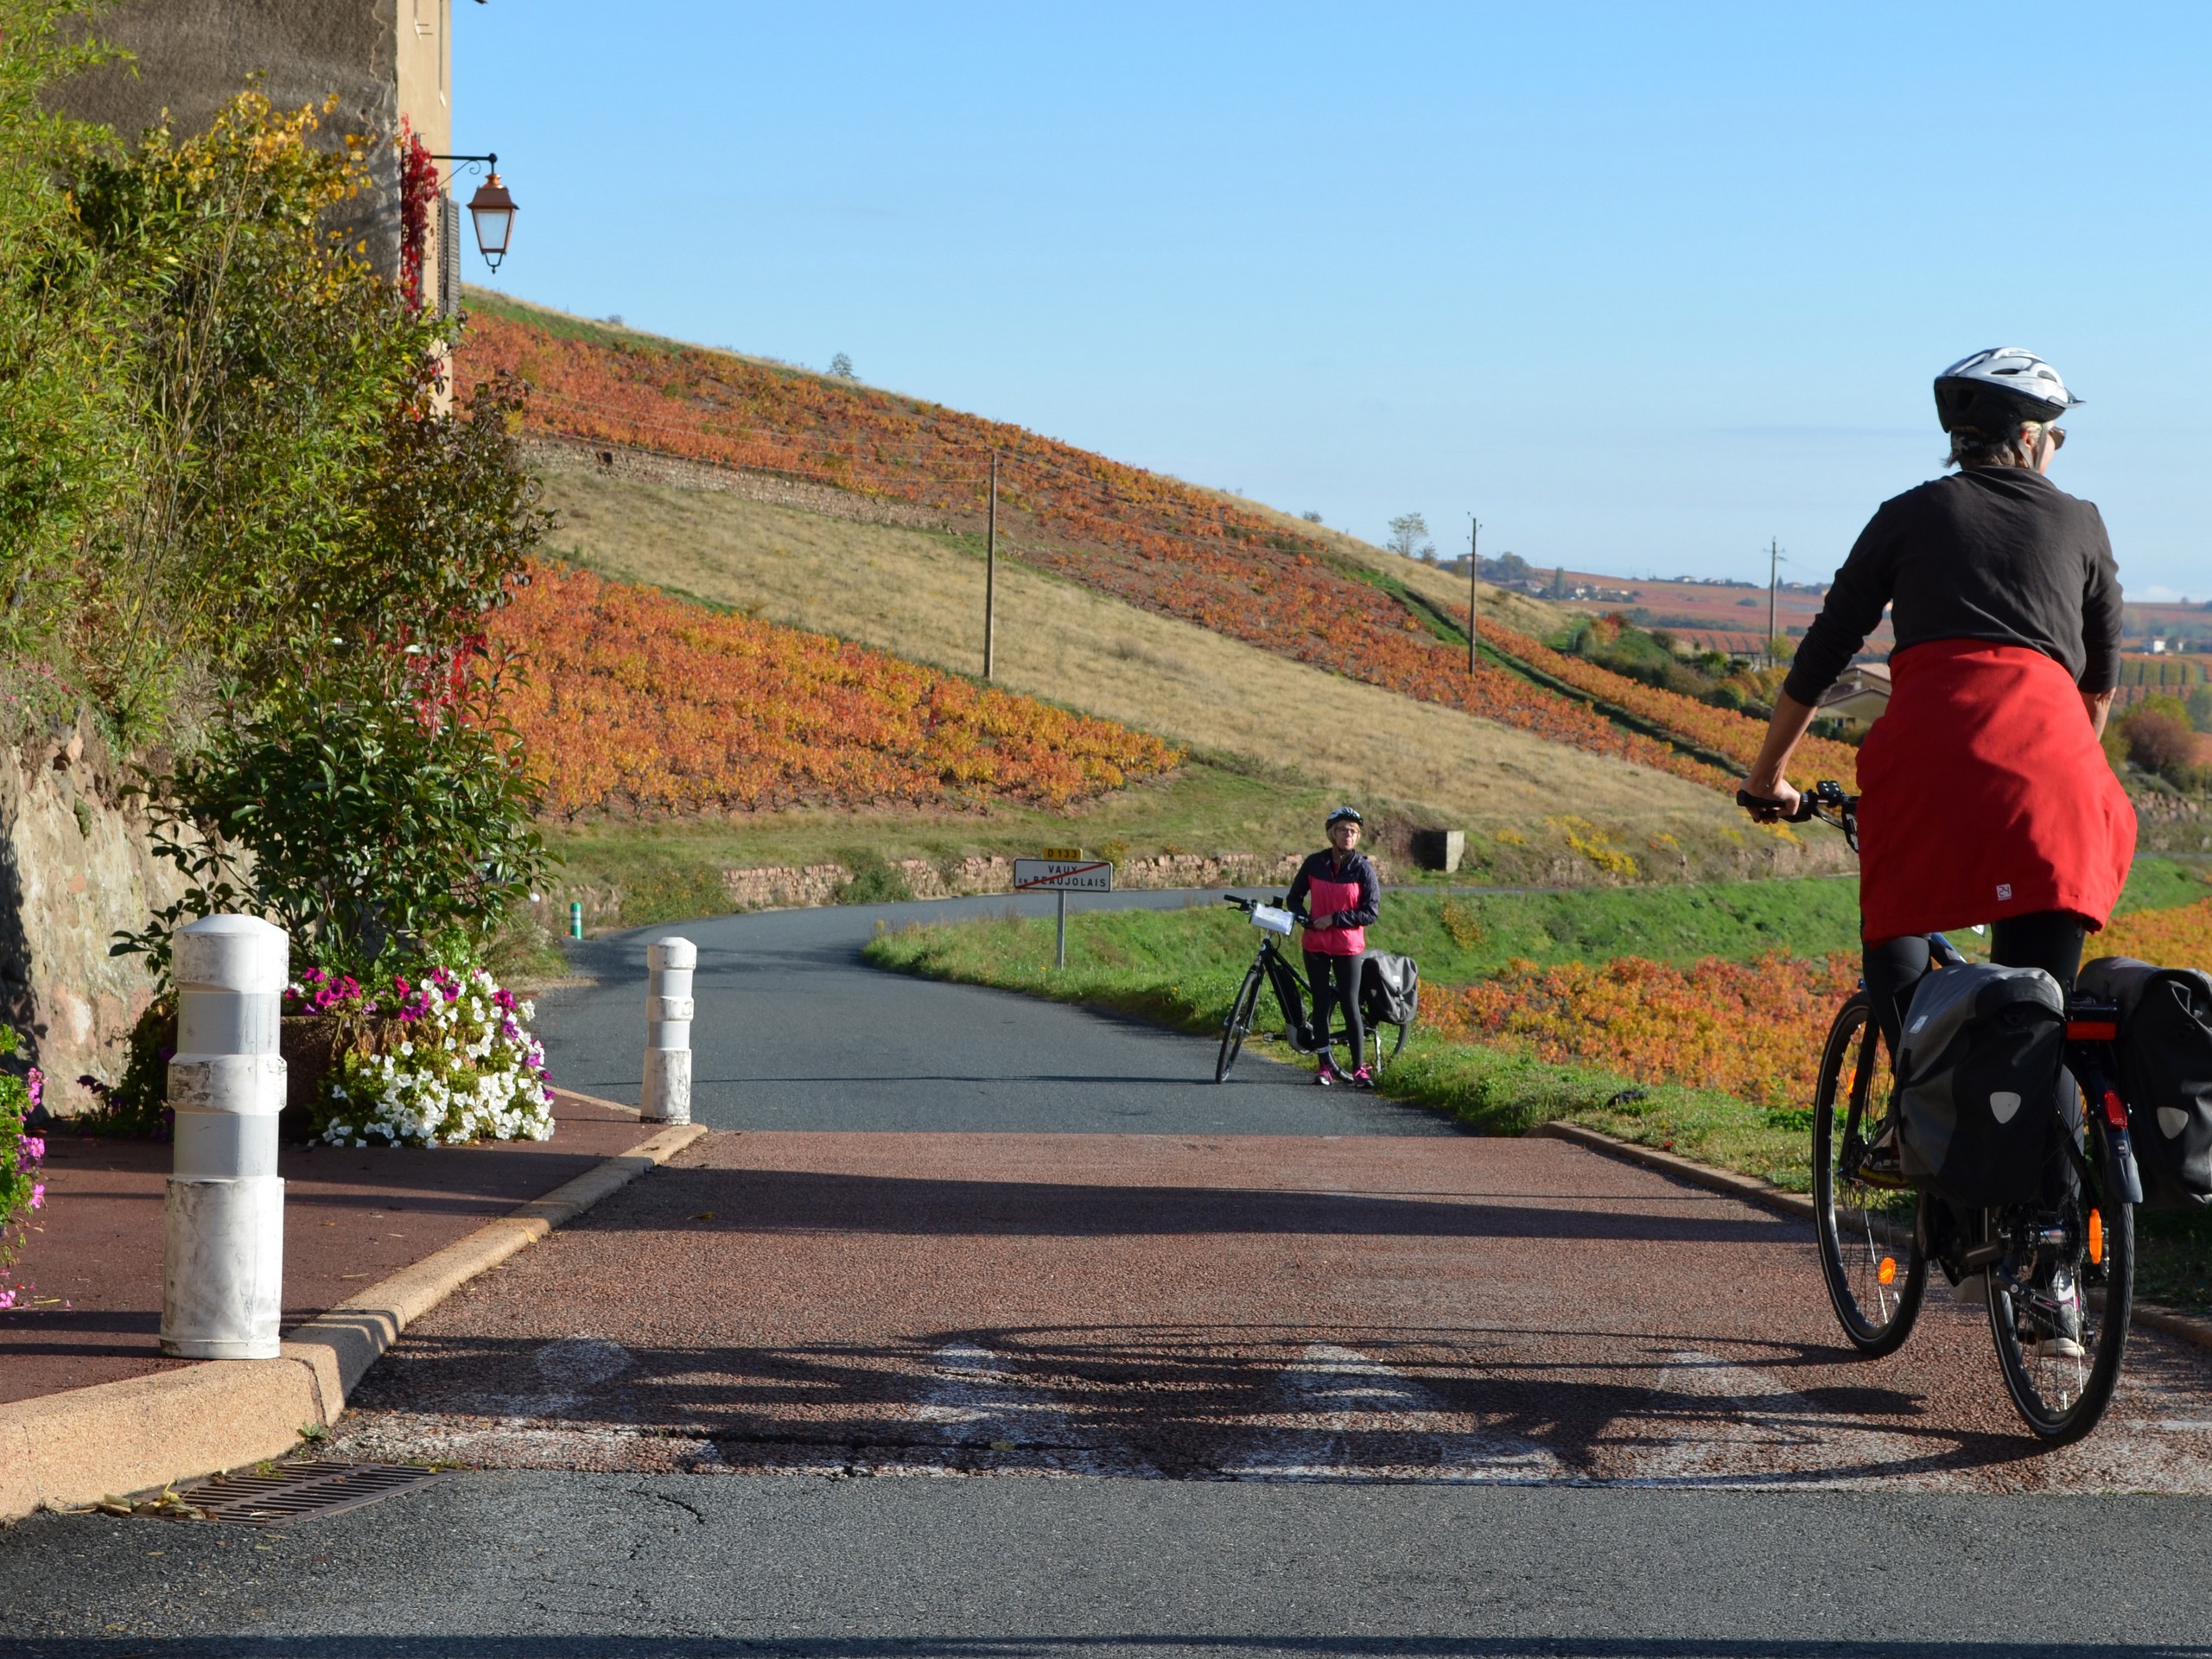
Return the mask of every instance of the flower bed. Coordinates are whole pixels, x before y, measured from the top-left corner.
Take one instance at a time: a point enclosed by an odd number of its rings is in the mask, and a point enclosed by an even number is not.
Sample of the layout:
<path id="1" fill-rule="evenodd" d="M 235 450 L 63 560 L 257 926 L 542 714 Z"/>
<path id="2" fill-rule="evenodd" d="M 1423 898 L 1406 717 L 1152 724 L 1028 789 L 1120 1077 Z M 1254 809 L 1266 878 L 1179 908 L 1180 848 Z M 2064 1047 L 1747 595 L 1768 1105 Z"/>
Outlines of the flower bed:
<path id="1" fill-rule="evenodd" d="M 529 677 L 503 696 L 502 706 L 544 777 L 546 808 L 566 814 L 613 806 L 686 812 L 800 804 L 956 804 L 1002 798 L 1063 805 L 1173 768 L 1181 753 L 1157 738 L 843 641 L 692 604 L 646 588 L 609 582 L 586 572 L 543 568 L 493 623 L 495 640 L 525 655 Z"/>
<path id="2" fill-rule="evenodd" d="M 480 967 L 458 970 L 435 967 L 417 983 L 398 975 L 373 994 L 353 978 L 309 968 L 287 992 L 287 1012 L 334 1022 L 335 1058 L 312 1107 L 315 1137 L 328 1144 L 436 1146 L 485 1140 L 546 1140 L 554 1133 L 543 1048 L 528 1029 L 535 1008 L 500 987 Z"/>
<path id="3" fill-rule="evenodd" d="M 23 1077 L 0 1071 L 0 1311 L 23 1304 L 32 1287 L 14 1278 L 12 1266 L 18 1258 L 31 1214 L 43 1207 L 46 1191 L 40 1165 L 46 1153 L 43 1137 L 29 1131 L 25 1120 L 41 1105 L 43 1081 L 40 1069 L 33 1065 Z M 0 1024 L 0 1058 L 17 1053 L 21 1039 L 15 1029 Z"/>

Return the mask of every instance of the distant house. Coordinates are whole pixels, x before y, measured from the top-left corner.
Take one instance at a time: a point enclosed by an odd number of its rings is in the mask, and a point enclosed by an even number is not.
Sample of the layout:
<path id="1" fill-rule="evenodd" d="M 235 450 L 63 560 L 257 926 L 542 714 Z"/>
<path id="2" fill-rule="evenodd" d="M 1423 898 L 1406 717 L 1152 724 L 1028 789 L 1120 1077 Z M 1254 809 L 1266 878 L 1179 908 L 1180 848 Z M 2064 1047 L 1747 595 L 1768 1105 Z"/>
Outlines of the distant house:
<path id="1" fill-rule="evenodd" d="M 135 62 L 110 66 L 64 84 L 58 102 L 73 115 L 111 125 L 129 141 L 167 116 L 179 134 L 202 131 L 222 105 L 259 73 L 261 88 L 281 109 L 321 104 L 334 92 L 339 104 L 322 130 L 335 138 L 353 133 L 378 141 L 372 154 L 373 187 L 355 223 L 378 269 L 395 280 L 412 275 L 425 306 L 452 315 L 460 302 L 460 214 L 448 191 L 427 205 L 418 270 L 403 272 L 403 170 L 397 139 L 404 130 L 431 155 L 451 151 L 451 0 L 125 0 L 98 16 L 93 27 L 99 36 L 132 53 Z"/>

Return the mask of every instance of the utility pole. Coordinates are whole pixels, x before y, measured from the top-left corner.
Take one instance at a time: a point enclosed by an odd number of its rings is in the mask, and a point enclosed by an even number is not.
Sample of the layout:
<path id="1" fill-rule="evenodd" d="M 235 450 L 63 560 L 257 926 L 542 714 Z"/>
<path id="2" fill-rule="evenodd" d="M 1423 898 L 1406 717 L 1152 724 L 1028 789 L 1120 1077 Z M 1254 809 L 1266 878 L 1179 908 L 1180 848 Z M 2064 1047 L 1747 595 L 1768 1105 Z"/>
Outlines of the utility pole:
<path id="1" fill-rule="evenodd" d="M 1770 623 L 1768 632 L 1767 655 L 1770 664 L 1774 662 L 1775 652 L 1774 646 L 1778 622 L 1778 538 L 1770 539 Z"/>
<path id="2" fill-rule="evenodd" d="M 988 682 L 993 680 L 995 667 L 995 534 L 998 494 L 998 454 L 994 448 L 990 453 L 990 465 L 987 537 L 986 594 L 983 665 L 983 678 Z"/>
<path id="3" fill-rule="evenodd" d="M 1469 583 L 1468 670 L 1471 676 L 1478 669 L 1478 649 L 1477 572 L 1478 566 L 1478 521 L 1470 513 L 1471 526 Z"/>

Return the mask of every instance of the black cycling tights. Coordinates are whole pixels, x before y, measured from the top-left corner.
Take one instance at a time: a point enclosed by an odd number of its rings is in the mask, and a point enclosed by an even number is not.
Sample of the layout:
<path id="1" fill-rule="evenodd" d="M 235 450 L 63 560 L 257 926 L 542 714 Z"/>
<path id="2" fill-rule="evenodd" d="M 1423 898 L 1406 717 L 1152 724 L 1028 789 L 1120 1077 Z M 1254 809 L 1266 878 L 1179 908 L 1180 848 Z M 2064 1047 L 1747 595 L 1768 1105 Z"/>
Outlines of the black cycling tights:
<path id="1" fill-rule="evenodd" d="M 1313 1004 L 1313 1021 L 1317 1045 L 1326 1039 L 1332 1011 L 1340 1004 L 1352 1042 L 1351 1071 L 1364 1065 L 1365 1034 L 1358 1003 L 1360 957 L 1332 955 L 1307 951 L 1303 954 Z"/>
<path id="2" fill-rule="evenodd" d="M 1989 959 L 2000 966 L 2042 968 L 2069 995 L 2080 967 L 2087 930 L 2079 916 L 2056 911 L 2027 913 L 1993 924 Z M 1903 1015 L 1921 978 L 1929 971 L 1930 950 L 1926 935 L 1910 935 L 1864 944 L 1863 973 L 1877 1018 L 1894 1056 L 1900 1039 Z"/>

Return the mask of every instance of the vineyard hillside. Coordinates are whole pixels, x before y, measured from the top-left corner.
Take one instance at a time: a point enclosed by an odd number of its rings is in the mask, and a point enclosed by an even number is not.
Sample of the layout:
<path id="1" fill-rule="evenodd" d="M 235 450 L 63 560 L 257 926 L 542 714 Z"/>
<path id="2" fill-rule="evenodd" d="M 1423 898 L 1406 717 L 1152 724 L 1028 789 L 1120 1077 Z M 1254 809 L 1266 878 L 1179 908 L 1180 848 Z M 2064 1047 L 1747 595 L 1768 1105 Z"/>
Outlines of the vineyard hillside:
<path id="1" fill-rule="evenodd" d="M 579 444 L 609 467 L 636 451 L 864 504 L 887 522 L 972 533 L 987 503 L 989 454 L 1000 456 L 1000 523 L 1010 550 L 1030 569 L 1332 673 L 1578 750 L 1680 778 L 1726 798 L 1761 740 L 1758 721 L 1545 651 L 1522 611 L 1484 607 L 1479 660 L 1467 662 L 1467 607 L 1349 553 L 1341 537 L 1235 497 L 1129 467 L 1027 431 L 840 378 L 584 322 L 480 295 L 460 365 L 461 379 L 511 372 L 530 382 L 531 429 Z M 1856 751 L 1812 741 L 1808 767 L 1850 781 Z"/>
<path id="2" fill-rule="evenodd" d="M 1004 685 L 1271 771 L 1293 771 L 1344 796 L 1389 802 L 1481 833 L 1565 844 L 1548 822 L 1567 813 L 1600 821 L 1642 850 L 1656 836 L 1742 854 L 1740 819 L 1728 804 L 1696 785 L 1360 683 L 1007 560 L 998 575 L 997 679 Z M 550 449 L 539 454 L 549 500 L 562 515 L 554 550 L 578 565 L 743 609 L 764 618 L 874 645 L 915 661 L 973 674 L 982 664 L 984 568 L 978 538 L 854 522 L 724 492 L 613 474 Z"/>

